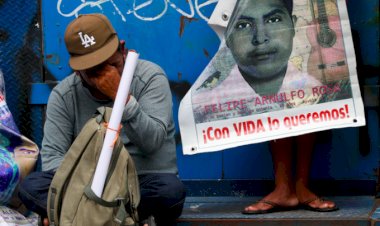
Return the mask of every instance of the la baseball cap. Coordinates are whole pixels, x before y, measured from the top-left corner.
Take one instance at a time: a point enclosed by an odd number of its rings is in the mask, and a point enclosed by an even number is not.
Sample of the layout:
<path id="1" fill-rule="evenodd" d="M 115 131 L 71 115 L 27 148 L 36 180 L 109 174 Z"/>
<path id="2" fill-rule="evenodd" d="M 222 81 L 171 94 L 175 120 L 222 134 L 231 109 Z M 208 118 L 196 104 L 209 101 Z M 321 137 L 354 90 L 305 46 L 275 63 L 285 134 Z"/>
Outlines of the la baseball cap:
<path id="1" fill-rule="evenodd" d="M 119 44 L 119 40 L 116 32 L 107 17 L 102 14 L 84 14 L 79 16 L 71 22 L 69 24 L 66 29 L 64 37 L 66 47 L 70 55 L 69 64 L 73 70 L 85 70 L 100 64 L 104 62 L 116 52 Z"/>

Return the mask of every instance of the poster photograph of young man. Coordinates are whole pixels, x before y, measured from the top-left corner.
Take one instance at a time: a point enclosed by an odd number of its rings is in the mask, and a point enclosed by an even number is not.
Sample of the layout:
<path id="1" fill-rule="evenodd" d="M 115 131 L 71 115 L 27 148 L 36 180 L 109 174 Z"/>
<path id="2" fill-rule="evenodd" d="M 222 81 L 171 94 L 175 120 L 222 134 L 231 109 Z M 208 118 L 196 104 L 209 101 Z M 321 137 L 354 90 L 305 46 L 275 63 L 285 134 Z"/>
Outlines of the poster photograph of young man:
<path id="1" fill-rule="evenodd" d="M 357 83 L 355 59 L 345 1 L 323 0 L 237 0 L 230 15 L 223 15 L 229 19 L 220 35 L 221 43 L 218 51 L 193 85 L 187 97 L 182 100 L 180 110 L 189 111 L 192 116 L 196 137 L 191 142 L 209 147 L 213 142 L 218 150 L 223 144 L 231 143 L 227 146 L 239 145 L 245 138 L 250 143 L 288 136 L 290 130 L 292 135 L 331 128 L 362 125 L 364 121 L 360 92 L 352 85 Z M 256 135 L 253 142 L 249 136 L 242 137 L 242 133 Z M 297 122 L 292 124 L 288 123 L 293 116 L 297 116 Z M 183 124 L 190 125 L 188 116 Z M 216 7 L 222 7 L 223 3 L 218 3 Z"/>

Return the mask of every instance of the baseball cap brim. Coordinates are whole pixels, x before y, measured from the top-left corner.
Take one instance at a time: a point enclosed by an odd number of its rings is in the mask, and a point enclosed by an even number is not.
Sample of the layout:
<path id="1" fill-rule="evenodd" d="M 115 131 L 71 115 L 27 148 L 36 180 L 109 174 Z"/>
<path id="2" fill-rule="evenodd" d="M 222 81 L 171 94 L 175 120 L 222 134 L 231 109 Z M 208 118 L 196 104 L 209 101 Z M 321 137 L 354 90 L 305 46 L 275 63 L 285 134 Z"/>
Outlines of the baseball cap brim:
<path id="1" fill-rule="evenodd" d="M 88 54 L 75 56 L 76 55 L 71 55 L 69 62 L 70 67 L 74 70 L 85 70 L 93 67 L 98 65 L 102 63 L 112 56 L 116 51 L 118 47 L 119 43 L 119 39 L 115 33 L 102 47 Z"/>

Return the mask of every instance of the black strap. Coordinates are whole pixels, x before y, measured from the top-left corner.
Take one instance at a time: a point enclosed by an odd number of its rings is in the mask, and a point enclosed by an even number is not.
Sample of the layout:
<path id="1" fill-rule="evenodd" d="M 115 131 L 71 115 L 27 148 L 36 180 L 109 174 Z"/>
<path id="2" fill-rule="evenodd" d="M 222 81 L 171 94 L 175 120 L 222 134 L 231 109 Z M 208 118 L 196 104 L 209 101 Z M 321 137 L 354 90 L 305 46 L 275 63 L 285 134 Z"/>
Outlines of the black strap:
<path id="1" fill-rule="evenodd" d="M 85 193 L 86 197 L 103 206 L 108 207 L 116 207 L 120 205 L 121 200 L 109 201 L 107 201 L 97 196 L 93 191 L 90 186 L 91 185 L 87 185 L 84 190 L 84 195 Z"/>
<path id="2" fill-rule="evenodd" d="M 51 190 L 50 207 L 52 207 L 48 210 L 50 211 L 50 216 L 55 216 L 54 215 L 55 211 L 54 206 L 54 202 L 56 198 L 57 192 L 58 191 L 54 188 L 52 187 L 50 188 Z M 54 217 L 51 217 L 53 218 L 49 220 L 49 226 L 55 226 L 55 221 Z"/>
<path id="3" fill-rule="evenodd" d="M 100 205 L 107 207 L 113 208 L 114 207 L 119 207 L 116 215 L 114 221 L 120 224 L 122 226 L 129 215 L 126 210 L 125 208 L 125 204 L 123 199 L 119 199 L 114 201 L 107 201 L 97 196 L 93 191 L 89 185 L 87 185 L 84 190 L 84 195 L 85 193 L 86 197 Z"/>

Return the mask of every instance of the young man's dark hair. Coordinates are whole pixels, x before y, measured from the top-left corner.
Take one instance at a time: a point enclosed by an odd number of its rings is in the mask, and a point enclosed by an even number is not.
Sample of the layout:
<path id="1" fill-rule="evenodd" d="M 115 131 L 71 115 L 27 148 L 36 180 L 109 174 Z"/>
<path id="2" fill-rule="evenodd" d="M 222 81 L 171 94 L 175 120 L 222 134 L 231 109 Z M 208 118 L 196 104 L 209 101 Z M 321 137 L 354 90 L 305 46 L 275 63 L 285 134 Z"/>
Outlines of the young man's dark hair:
<path id="1" fill-rule="evenodd" d="M 238 15 L 237 11 L 239 11 L 239 7 L 237 7 L 242 0 L 237 0 L 235 7 L 233 11 L 229 20 L 229 22 L 227 26 L 225 37 L 227 37 L 227 33 L 229 29 L 230 29 L 232 25 L 231 21 L 234 21 Z M 292 15 L 293 13 L 293 0 L 282 0 L 286 8 L 289 13 L 289 15 Z"/>

